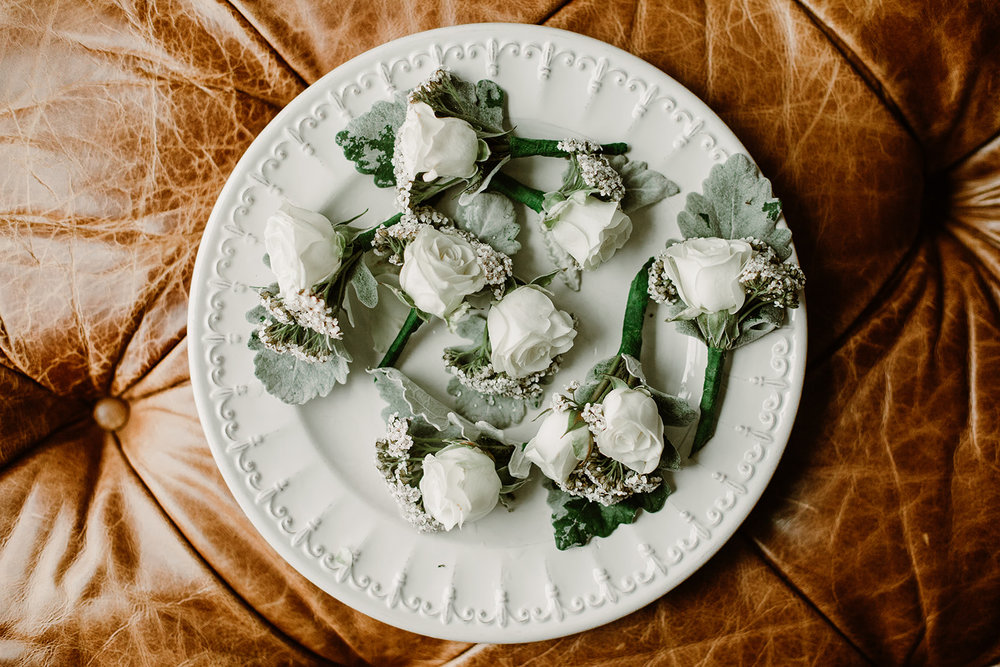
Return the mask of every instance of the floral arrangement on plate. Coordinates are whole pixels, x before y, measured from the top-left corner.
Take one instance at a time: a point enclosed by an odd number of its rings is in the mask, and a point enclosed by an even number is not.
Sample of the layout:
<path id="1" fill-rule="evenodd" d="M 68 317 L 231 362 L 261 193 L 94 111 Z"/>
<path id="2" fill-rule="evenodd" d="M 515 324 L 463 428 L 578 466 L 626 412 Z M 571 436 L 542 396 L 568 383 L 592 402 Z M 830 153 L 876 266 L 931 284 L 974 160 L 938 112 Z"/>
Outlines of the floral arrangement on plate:
<path id="1" fill-rule="evenodd" d="M 249 312 L 255 373 L 270 394 L 297 405 L 327 395 L 347 379 L 352 361 L 343 338 L 372 334 L 354 323 L 362 311 L 380 311 L 392 293 L 409 313 L 371 372 L 384 403 L 385 435 L 374 444 L 375 465 L 405 520 L 424 532 L 459 530 L 502 505 L 513 511 L 516 493 L 536 470 L 545 478 L 556 546 L 563 550 L 609 534 L 618 526 L 662 508 L 671 490 L 670 476 L 711 438 L 717 418 L 727 353 L 781 326 L 786 308 L 795 308 L 805 280 L 799 267 L 789 262 L 790 232 L 776 226 L 781 205 L 749 159 L 739 154 L 713 169 L 700 194 L 691 192 L 677 222 L 686 240 L 670 243 L 663 253 L 640 266 L 628 290 L 618 352 L 549 398 L 549 407 L 538 414 L 536 434 L 526 442 L 510 442 L 502 431 L 543 406 L 546 391 L 572 349 L 582 323 L 558 305 L 560 289 L 581 290 L 586 273 L 613 259 L 633 234 L 632 212 L 679 193 L 678 185 L 643 162 L 629 161 L 624 143 L 599 144 L 587 139 L 520 138 L 505 117 L 506 93 L 492 81 L 465 82 L 442 68 L 405 95 L 377 103 L 352 121 L 334 138 L 360 173 L 372 175 L 375 187 L 396 189 L 397 214 L 367 229 L 337 221 L 286 202 L 266 220 L 264 260 L 276 280 L 257 289 L 259 304 Z M 643 328 L 650 299 L 666 310 L 666 319 L 709 346 L 704 390 L 699 410 L 653 386 L 641 370 Z M 395 367 L 412 334 L 425 323 L 439 323 L 469 342 L 439 352 L 451 379 L 444 389 L 454 405 L 445 406 Z M 529 209 L 553 269 L 543 276 L 520 277 L 515 256 L 521 248 L 518 204 Z M 505 169 L 512 161 L 531 156 L 564 160 L 562 184 L 552 192 L 516 180 Z"/>

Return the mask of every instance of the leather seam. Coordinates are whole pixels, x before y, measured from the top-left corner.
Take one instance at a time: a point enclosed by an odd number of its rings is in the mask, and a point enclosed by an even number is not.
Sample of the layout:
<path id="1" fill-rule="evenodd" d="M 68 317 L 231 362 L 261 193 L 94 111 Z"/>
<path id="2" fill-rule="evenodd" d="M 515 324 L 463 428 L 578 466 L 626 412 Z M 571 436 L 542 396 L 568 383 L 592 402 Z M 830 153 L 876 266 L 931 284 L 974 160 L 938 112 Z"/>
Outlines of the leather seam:
<path id="1" fill-rule="evenodd" d="M 837 50 L 865 84 L 884 105 L 889 112 L 923 151 L 924 145 L 906 115 L 889 92 L 883 83 L 863 61 L 859 54 L 847 46 L 846 42 L 807 5 L 804 0 L 793 0 L 816 27 L 826 38 L 833 48 Z"/>
<path id="2" fill-rule="evenodd" d="M 132 463 L 117 434 L 111 434 L 114 442 L 121 455 L 124 462 L 147 496 L 156 506 L 175 533 L 187 547 L 192 555 L 202 563 L 205 568 L 233 598 L 261 623 L 268 627 L 283 641 L 292 647 L 296 647 L 301 651 L 310 655 L 320 662 L 327 665 L 336 666 L 340 664 L 321 655 L 290 636 L 278 626 L 262 614 L 231 586 L 228 580 L 219 573 L 185 535 L 178 525 L 159 501 Z M 358 660 L 362 660 L 360 656 L 345 640 L 343 645 L 353 653 Z"/>
<path id="3" fill-rule="evenodd" d="M 748 543 L 751 549 L 755 551 L 765 566 L 773 572 L 789 590 L 832 629 L 844 642 L 855 650 L 859 656 L 870 665 L 876 665 L 875 661 L 863 650 L 789 578 L 787 574 L 768 556 L 757 540 L 746 534 L 746 528 L 741 528 L 737 534 Z"/>
<path id="4" fill-rule="evenodd" d="M 303 89 L 310 85 L 308 81 L 291 63 L 277 47 L 251 19 L 248 15 L 244 14 L 236 5 L 232 0 L 224 0 L 234 14 L 240 18 L 252 32 L 258 36 L 270 49 L 278 60 L 292 73 L 299 82 Z"/>

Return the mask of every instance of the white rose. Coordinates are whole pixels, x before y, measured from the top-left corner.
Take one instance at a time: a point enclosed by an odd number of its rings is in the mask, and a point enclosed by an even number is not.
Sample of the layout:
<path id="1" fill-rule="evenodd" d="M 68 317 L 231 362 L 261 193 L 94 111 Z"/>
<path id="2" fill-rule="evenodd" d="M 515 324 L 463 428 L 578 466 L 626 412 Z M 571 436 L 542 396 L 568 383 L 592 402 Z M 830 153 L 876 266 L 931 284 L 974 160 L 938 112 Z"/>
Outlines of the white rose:
<path id="1" fill-rule="evenodd" d="M 590 448 L 592 437 L 589 428 L 579 428 L 566 432 L 570 422 L 570 413 L 563 411 L 554 411 L 546 416 L 535 435 L 527 444 L 524 450 L 524 457 L 536 464 L 545 476 L 555 481 L 564 483 L 579 461 L 574 452 L 574 447 L 585 454 Z"/>
<path id="2" fill-rule="evenodd" d="M 485 285 L 485 276 L 472 246 L 461 237 L 445 234 L 431 227 L 423 227 L 406 247 L 403 254 L 403 264 L 399 276 L 401 288 L 407 293 L 419 309 L 442 318 L 454 311 L 462 302 L 465 296 L 481 290 Z"/>
<path id="3" fill-rule="evenodd" d="M 752 254 L 752 248 L 747 242 L 740 240 L 727 240 L 719 238 L 695 238 L 671 246 L 664 252 L 664 273 L 673 282 L 682 301 L 696 311 L 693 315 L 725 311 L 734 315 L 744 304 L 745 292 L 739 281 L 740 273 Z"/>
<path id="4" fill-rule="evenodd" d="M 276 275 L 280 293 L 285 295 L 302 290 L 306 290 L 335 273 L 340 268 L 346 243 L 345 237 L 335 231 L 330 221 L 319 213 L 293 206 L 286 202 L 266 220 L 264 241 L 272 272 Z"/>
<path id="5" fill-rule="evenodd" d="M 663 439 L 664 429 L 655 401 L 642 391 L 620 387 L 608 393 L 602 403 L 606 428 L 597 434 L 596 441 L 599 451 L 603 454 L 642 474 L 652 473 L 658 466 L 664 445 Z"/>
<path id="6" fill-rule="evenodd" d="M 492 349 L 491 361 L 495 369 L 506 373 L 514 378 L 520 378 L 548 368 L 554 357 L 567 351 L 572 347 L 576 333 L 571 316 L 564 311 L 557 310 L 550 299 L 539 289 L 523 285 L 509 293 L 498 303 L 493 305 L 487 314 L 487 329 Z"/>
<path id="7" fill-rule="evenodd" d="M 569 254 L 585 269 L 590 270 L 611 258 L 617 250 L 625 244 L 632 232 L 632 224 L 630 218 L 624 213 L 617 202 L 606 202 L 588 195 L 582 202 L 573 197 L 557 204 L 550 209 L 549 215 L 555 222 L 549 229 L 555 242 Z"/>
<path id="8" fill-rule="evenodd" d="M 479 141 L 475 130 L 466 121 L 455 118 L 438 118 L 431 107 L 422 101 L 408 104 L 405 120 L 399 129 L 396 149 L 406 171 L 414 176 L 423 171 L 423 181 L 432 181 L 440 177 L 468 178 L 474 175 L 477 168 L 475 163 L 479 152 Z"/>
<path id="9" fill-rule="evenodd" d="M 419 484 L 425 510 L 448 530 L 457 525 L 460 529 L 465 522 L 473 522 L 487 515 L 497 505 L 501 484 L 492 459 L 477 448 L 456 444 L 445 447 L 436 454 L 428 454 L 423 461 L 423 476 Z"/>

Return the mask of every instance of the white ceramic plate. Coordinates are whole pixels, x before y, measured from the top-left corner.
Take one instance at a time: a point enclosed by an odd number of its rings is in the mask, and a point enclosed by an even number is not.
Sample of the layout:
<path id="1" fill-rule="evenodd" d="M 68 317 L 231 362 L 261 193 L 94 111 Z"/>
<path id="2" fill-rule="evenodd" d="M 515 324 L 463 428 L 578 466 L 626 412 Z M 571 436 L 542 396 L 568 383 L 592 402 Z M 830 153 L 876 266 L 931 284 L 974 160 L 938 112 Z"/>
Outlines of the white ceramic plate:
<path id="1" fill-rule="evenodd" d="M 219 467 L 234 496 L 261 534 L 289 563 L 318 586 L 357 610 L 406 630 L 453 640 L 496 642 L 536 641 L 585 630 L 624 616 L 663 595 L 701 566 L 735 531 L 761 495 L 776 466 L 792 426 L 803 379 L 806 332 L 804 307 L 792 312 L 785 327 L 734 353 L 717 434 L 694 463 L 672 476 L 675 489 L 665 508 L 582 548 L 561 552 L 554 548 L 544 490 L 537 482 L 521 493 L 516 512 L 497 511 L 460 531 L 421 536 L 400 519 L 373 465 L 373 442 L 383 431 L 380 401 L 364 368 L 378 361 L 362 339 L 348 384 L 300 408 L 286 405 L 266 394 L 254 376 L 245 314 L 256 302 L 251 286 L 273 282 L 261 260 L 263 223 L 284 199 L 342 221 L 368 208 L 364 223 L 374 224 L 393 214 L 392 190 L 379 190 L 344 158 L 333 137 L 351 117 L 423 80 L 441 63 L 466 80 L 493 79 L 509 93 L 509 116 L 519 135 L 630 142 L 632 159 L 644 160 L 680 185 L 681 193 L 633 216 L 636 233 L 611 262 L 586 275 L 581 293 L 557 288 L 556 303 L 580 317 L 580 334 L 553 386 L 558 389 L 616 350 L 626 292 L 636 268 L 679 234 L 675 220 L 688 192 L 699 190 L 712 165 L 745 149 L 709 108 L 669 76 L 619 49 L 575 34 L 536 26 L 489 24 L 453 27 L 410 36 L 374 49 L 337 68 L 298 96 L 267 126 L 241 159 L 222 192 L 205 231 L 194 272 L 189 319 L 191 376 L 201 421 Z M 647 321 L 643 361 L 652 384 L 698 403 L 705 360 L 704 347 L 656 317 Z M 412 338 L 401 368 L 442 400 L 447 377 L 440 361 L 441 348 L 455 341 L 441 324 Z M 533 276 L 548 270 L 532 218 L 524 211 L 523 249 L 514 260 L 519 276 Z M 557 186 L 563 161 L 535 158 L 515 164 L 514 173 L 542 190 Z M 513 439 L 527 440 L 533 427 L 527 422 L 508 431 Z"/>

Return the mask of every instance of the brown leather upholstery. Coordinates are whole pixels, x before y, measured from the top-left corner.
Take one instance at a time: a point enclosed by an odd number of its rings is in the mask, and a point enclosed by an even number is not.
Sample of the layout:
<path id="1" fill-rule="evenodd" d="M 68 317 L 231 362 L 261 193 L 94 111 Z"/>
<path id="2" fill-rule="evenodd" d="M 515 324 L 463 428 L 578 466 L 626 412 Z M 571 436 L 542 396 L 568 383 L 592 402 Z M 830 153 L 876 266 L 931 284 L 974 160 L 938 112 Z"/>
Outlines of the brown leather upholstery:
<path id="1" fill-rule="evenodd" d="M 501 3 L 436 0 L 356 3 L 175 1 L 131 4 L 15 1 L 0 6 L 0 661 L 17 664 L 459 664 L 931 664 L 986 664 L 1000 660 L 1000 49 L 1000 13 L 995 2 L 812 0 L 517 1 Z M 740 532 L 697 574 L 658 602 L 616 623 L 562 640 L 509 647 L 473 646 L 418 637 L 372 621 L 319 591 L 283 563 L 243 517 L 216 470 L 195 413 L 186 360 L 186 301 L 195 252 L 211 206 L 240 154 L 273 115 L 309 83 L 348 58 L 395 37 L 442 25 L 481 21 L 542 22 L 597 37 L 635 53 L 672 75 L 709 103 L 744 141 L 782 196 L 809 282 L 810 358 L 805 393 L 794 433 L 771 487 Z M 116 433 L 103 431 L 91 415 L 96 401 L 110 395 L 128 401 L 128 420 Z"/>

